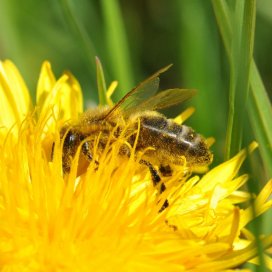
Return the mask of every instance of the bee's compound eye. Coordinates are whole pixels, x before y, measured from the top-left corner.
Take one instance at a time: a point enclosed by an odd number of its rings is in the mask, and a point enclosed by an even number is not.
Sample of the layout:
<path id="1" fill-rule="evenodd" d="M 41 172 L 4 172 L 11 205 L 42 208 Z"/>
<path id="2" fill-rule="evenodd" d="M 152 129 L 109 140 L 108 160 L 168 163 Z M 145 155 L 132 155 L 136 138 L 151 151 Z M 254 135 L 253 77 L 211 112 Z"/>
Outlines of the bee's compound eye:
<path id="1" fill-rule="evenodd" d="M 64 143 L 65 145 L 69 145 L 69 146 L 74 144 L 77 140 L 77 135 L 71 131 L 69 131 L 66 136 L 65 139 Z"/>

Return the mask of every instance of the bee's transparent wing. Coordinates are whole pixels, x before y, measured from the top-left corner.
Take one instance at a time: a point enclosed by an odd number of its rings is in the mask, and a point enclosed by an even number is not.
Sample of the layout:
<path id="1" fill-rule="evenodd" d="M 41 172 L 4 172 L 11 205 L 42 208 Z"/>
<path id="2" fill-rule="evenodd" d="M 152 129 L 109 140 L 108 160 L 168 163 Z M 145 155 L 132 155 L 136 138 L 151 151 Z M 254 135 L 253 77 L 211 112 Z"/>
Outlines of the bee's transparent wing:
<path id="1" fill-rule="evenodd" d="M 196 94 L 196 90 L 192 89 L 181 89 L 175 88 L 177 89 L 171 89 L 165 90 L 160 92 L 154 96 L 144 101 L 138 106 L 137 111 L 152 110 L 156 110 L 165 108 L 173 106 L 181 103 L 190 98 Z"/>
<path id="2" fill-rule="evenodd" d="M 171 65 L 169 65 L 161 69 L 145 80 L 138 85 L 128 93 L 109 111 L 105 117 L 104 115 L 104 119 L 109 118 L 116 110 L 121 109 L 122 109 L 123 115 L 128 116 L 132 113 L 137 111 L 141 108 L 141 104 L 148 100 L 158 91 L 159 85 L 159 75 L 169 69 Z"/>

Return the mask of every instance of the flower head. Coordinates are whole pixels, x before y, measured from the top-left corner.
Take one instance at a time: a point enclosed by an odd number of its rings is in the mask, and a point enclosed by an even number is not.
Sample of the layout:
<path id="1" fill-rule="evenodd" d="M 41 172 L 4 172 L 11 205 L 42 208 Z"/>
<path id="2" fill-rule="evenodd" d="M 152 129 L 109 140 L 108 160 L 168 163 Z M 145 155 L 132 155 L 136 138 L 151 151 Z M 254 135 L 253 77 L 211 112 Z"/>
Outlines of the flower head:
<path id="1" fill-rule="evenodd" d="M 27 89 L 19 73 L 13 64 L 8 61 L 0 65 L 0 93 L 3 111 L 0 127 L 1 146 L 0 161 L 0 264 L 4 271 L 222 271 L 235 268 L 248 261 L 254 261 L 257 253 L 254 235 L 245 227 L 256 216 L 263 213 L 271 207 L 272 201 L 268 199 L 272 190 L 272 181 L 268 182 L 256 199 L 249 193 L 239 189 L 248 179 L 247 175 L 236 176 L 247 153 L 244 149 L 230 160 L 209 171 L 201 178 L 195 175 L 185 175 L 184 168 L 176 170 L 172 176 L 165 179 L 166 190 L 160 194 L 157 189 L 153 186 L 148 168 L 139 164 L 139 158 L 134 155 L 135 148 L 130 145 L 131 156 L 125 158 L 119 155 L 119 149 L 126 140 L 122 138 L 110 142 L 99 156 L 99 168 L 93 160 L 84 172 L 79 177 L 77 173 L 80 162 L 79 150 L 72 161 L 70 173 L 64 175 L 62 170 L 63 143 L 59 136 L 59 129 L 68 119 L 76 119 L 82 111 L 82 98 L 79 84 L 69 73 L 65 73 L 60 79 L 56 80 L 47 61 L 43 65 L 37 89 L 37 103 L 33 106 Z M 272 236 L 263 238 L 264 247 L 271 246 Z M 167 199 L 169 206 L 160 212 L 162 205 Z M 250 152 L 257 146 L 254 142 L 249 148 Z M 52 143 L 54 143 L 54 155 L 52 158 Z M 253 201 L 254 213 L 251 205 L 246 204 Z"/>

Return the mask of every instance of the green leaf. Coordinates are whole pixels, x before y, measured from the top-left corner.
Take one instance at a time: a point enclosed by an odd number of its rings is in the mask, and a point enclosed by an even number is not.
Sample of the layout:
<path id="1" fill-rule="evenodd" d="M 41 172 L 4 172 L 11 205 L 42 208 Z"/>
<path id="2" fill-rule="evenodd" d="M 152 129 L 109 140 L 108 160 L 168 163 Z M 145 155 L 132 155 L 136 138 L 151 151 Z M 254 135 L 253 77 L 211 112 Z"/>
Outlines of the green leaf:
<path id="1" fill-rule="evenodd" d="M 107 42 L 108 50 L 110 53 L 108 57 L 111 61 L 112 66 L 112 70 L 114 77 L 120 81 L 120 86 L 122 91 L 118 93 L 118 96 L 121 97 L 134 85 L 133 75 L 132 70 L 129 51 L 129 46 L 128 46 L 124 23 L 122 19 L 122 16 L 119 4 L 119 1 L 109 0 L 102 0 L 101 4 L 105 22 L 105 33 Z"/>
<path id="2" fill-rule="evenodd" d="M 249 0 L 247 1 L 236 1 L 233 13 L 231 17 L 231 25 L 233 36 L 232 36 L 230 52 L 230 84 L 229 101 L 230 105 L 226 141 L 226 157 L 228 158 L 236 154 L 241 148 L 243 127 L 246 109 L 246 104 L 249 88 L 249 78 L 250 68 L 253 57 L 253 50 L 255 26 L 256 5 L 255 0 Z"/>
<path id="3" fill-rule="evenodd" d="M 70 0 L 59 0 L 62 11 L 67 22 L 73 32 L 78 40 L 79 40 L 82 47 L 86 55 L 86 58 L 88 62 L 88 67 L 91 73 L 95 66 L 94 61 L 94 56 L 96 55 L 96 51 L 91 39 L 90 38 L 78 17 L 77 18 L 73 5 L 68 1 Z"/>
<path id="4" fill-rule="evenodd" d="M 271 109 L 271 104 L 268 96 L 254 61 L 251 62 L 250 79 L 250 85 L 247 110 L 249 114 L 251 124 L 255 134 L 256 139 L 260 145 L 260 150 L 265 169 L 270 178 L 272 175 L 272 131 L 271 120 L 272 116 Z M 230 18 L 230 11 L 225 1 L 221 0 L 214 0 L 212 3 L 224 44 L 229 57 L 231 59 L 231 41 L 230 37 L 232 32 Z M 255 6 L 253 1 L 247 1 L 245 7 L 245 21 L 247 22 L 244 27 L 244 31 L 245 33 L 243 43 L 246 46 L 249 53 L 253 52 L 253 36 L 249 32 L 253 31 L 253 27 L 255 23 L 255 17 L 253 18 L 255 11 Z M 245 38 L 251 36 L 251 41 L 247 43 L 248 39 Z"/>
<path id="5" fill-rule="evenodd" d="M 103 69 L 103 68 L 100 61 L 98 57 L 96 57 L 96 62 L 97 80 L 98 91 L 99 99 L 99 104 L 102 105 L 106 105 L 107 103 L 106 94 L 107 90 L 105 80 Z"/>
<path id="6" fill-rule="evenodd" d="M 230 58 L 230 47 L 231 41 L 232 31 L 230 23 L 231 21 L 229 8 L 225 0 L 212 0 L 213 9 L 216 17 L 217 22 L 223 41 L 229 60 Z"/>
<path id="7" fill-rule="evenodd" d="M 272 153 L 271 149 L 272 145 L 272 134 L 271 119 L 272 115 L 270 102 L 256 66 L 252 56 L 253 54 L 254 34 L 256 10 L 256 3 L 254 0 L 244 1 L 235 1 L 236 21 L 238 25 L 232 23 L 232 19 L 231 12 L 224 0 L 214 0 L 212 3 L 227 54 L 229 58 L 230 66 L 230 107 L 228 128 L 227 141 L 227 155 L 229 156 L 239 148 L 241 139 L 242 127 L 245 109 L 248 111 L 252 127 L 254 131 L 256 138 L 260 145 L 261 155 L 267 172 L 271 177 L 272 171 Z M 255 226 L 254 230 L 256 237 L 260 265 L 257 271 L 267 271 L 264 260 L 262 243 L 259 237 L 261 228 Z M 241 32 L 241 37 L 239 34 L 239 16 L 243 17 Z M 246 101 L 248 93 L 249 88 L 248 107 Z M 241 15 L 241 10 L 245 11 Z M 240 7 L 243 3 L 243 8 Z"/>
<path id="8" fill-rule="evenodd" d="M 228 158 L 237 153 L 241 148 L 243 126 L 246 108 L 246 101 L 248 96 L 249 86 L 249 77 L 250 69 L 253 58 L 253 51 L 255 27 L 256 5 L 255 0 L 241 1 L 234 1 L 234 7 L 229 7 L 225 1 L 221 0 L 218 1 L 214 0 L 212 3 L 222 37 L 230 63 L 230 76 L 229 99 L 229 112 L 226 141 L 226 157 Z"/>
<path id="9" fill-rule="evenodd" d="M 272 110 L 270 101 L 258 71 L 255 63 L 253 63 L 250 75 L 250 90 L 248 107 L 247 108 L 250 119 L 251 124 L 256 138 L 260 145 L 260 149 L 262 160 L 263 160 L 267 176 L 272 178 L 272 128 L 271 124 L 272 116 Z"/>

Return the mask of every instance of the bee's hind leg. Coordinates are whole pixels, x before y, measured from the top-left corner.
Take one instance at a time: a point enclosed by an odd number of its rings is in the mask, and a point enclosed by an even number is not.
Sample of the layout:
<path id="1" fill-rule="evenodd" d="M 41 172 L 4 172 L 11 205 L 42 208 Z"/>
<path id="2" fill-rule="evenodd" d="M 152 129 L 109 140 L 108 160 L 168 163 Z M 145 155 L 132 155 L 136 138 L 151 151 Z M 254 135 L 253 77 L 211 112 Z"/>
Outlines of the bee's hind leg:
<path id="1" fill-rule="evenodd" d="M 157 186 L 161 180 L 160 176 L 158 172 L 153 166 L 151 163 L 145 160 L 142 159 L 138 162 L 141 164 L 142 164 L 146 165 L 149 169 L 153 183 L 154 186 Z M 160 189 L 160 193 L 162 193 L 166 189 L 164 184 L 162 182 L 161 186 L 162 185 Z"/>
<path id="2" fill-rule="evenodd" d="M 160 176 L 158 172 L 153 166 L 150 162 L 141 159 L 139 162 L 141 164 L 142 164 L 146 165 L 149 169 L 153 183 L 154 187 L 156 187 L 161 181 L 161 180 Z M 169 206 L 169 203 L 167 199 L 166 199 L 160 209 L 159 212 L 161 212 Z M 164 192 L 166 189 L 166 187 L 164 183 L 162 182 L 160 186 L 159 191 L 160 194 Z"/>
<path id="3" fill-rule="evenodd" d="M 81 147 L 82 152 L 88 161 L 93 161 L 93 157 L 90 151 L 90 143 L 87 141 L 82 144 L 82 149 Z M 95 160 L 96 161 L 94 161 L 97 167 L 95 170 L 97 170 L 99 165 L 99 162 Z"/>

